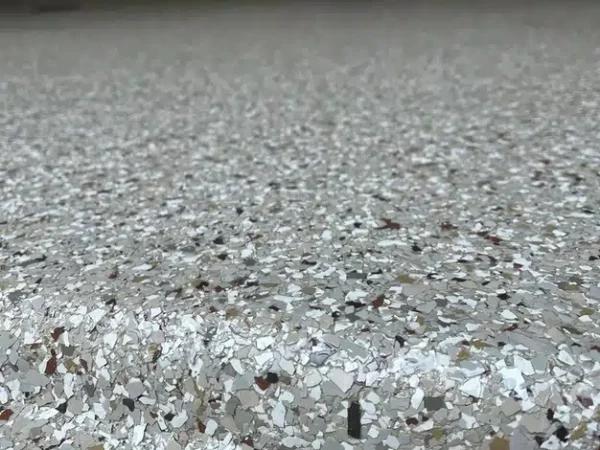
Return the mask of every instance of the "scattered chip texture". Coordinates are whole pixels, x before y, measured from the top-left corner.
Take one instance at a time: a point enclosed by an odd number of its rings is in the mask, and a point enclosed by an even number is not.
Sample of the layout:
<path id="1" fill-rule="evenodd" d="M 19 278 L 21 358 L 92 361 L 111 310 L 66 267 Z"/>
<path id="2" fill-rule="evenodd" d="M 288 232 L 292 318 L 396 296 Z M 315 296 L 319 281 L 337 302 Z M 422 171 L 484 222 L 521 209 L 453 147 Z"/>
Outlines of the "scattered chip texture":
<path id="1" fill-rule="evenodd" d="M 169 11 L 55 13 L 3 24 L 0 34 L 0 449 L 126 450 L 513 450 L 564 449 L 598 450 L 600 389 L 600 144 L 598 132 L 600 49 L 597 4 L 554 5 L 466 8 L 453 2 L 433 8 L 393 6 L 346 9 L 337 5 L 258 8 L 173 8 Z"/>

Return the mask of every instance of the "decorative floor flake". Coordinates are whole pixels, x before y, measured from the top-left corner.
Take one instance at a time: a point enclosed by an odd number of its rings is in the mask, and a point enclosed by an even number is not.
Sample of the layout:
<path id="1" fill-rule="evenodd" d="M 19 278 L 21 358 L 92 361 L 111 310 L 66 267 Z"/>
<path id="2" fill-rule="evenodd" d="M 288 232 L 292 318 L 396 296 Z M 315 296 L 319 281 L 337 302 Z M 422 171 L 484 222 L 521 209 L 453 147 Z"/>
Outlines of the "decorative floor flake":
<path id="1" fill-rule="evenodd" d="M 537 6 L 531 17 L 547 26 L 534 28 L 520 15 L 496 11 L 491 29 L 484 15 L 447 12 L 374 15 L 366 12 L 352 34 L 340 33 L 354 18 L 341 13 L 316 20 L 309 7 L 286 27 L 239 27 L 237 13 L 207 17 L 193 12 L 157 27 L 149 12 L 133 26 L 127 17 L 109 27 L 97 20 L 73 41 L 76 24 L 61 16 L 61 33 L 35 22 L 3 32 L 0 96 L 9 108 L 0 117 L 4 138 L 0 155 L 0 449 L 146 450 L 386 450 L 476 450 L 598 449 L 600 390 L 600 248 L 597 223 L 600 183 L 596 111 L 600 110 L 594 55 L 599 45 L 594 6 L 569 9 L 570 26 L 555 27 L 565 13 Z M 426 30 L 427 39 L 415 39 L 415 29 Z M 119 53 L 105 51 L 119 41 Z"/>

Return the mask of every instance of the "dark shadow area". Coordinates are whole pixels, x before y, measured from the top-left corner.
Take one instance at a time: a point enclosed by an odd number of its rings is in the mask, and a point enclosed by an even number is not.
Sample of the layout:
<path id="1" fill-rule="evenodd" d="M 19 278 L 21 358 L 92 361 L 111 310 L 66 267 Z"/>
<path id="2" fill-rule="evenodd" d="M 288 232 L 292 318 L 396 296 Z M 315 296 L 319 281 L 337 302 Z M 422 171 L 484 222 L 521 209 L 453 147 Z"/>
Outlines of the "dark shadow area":
<path id="1" fill-rule="evenodd" d="M 286 8 L 303 9 L 316 7 L 343 11 L 358 8 L 365 10 L 395 10 L 399 7 L 408 7 L 422 9 L 444 9 L 495 10 L 501 11 L 512 8 L 547 8 L 567 3 L 558 1 L 532 2 L 524 2 L 515 0 L 505 1 L 482 0 L 478 1 L 474 0 L 445 1 L 439 0 L 378 0 L 374 1 L 362 0 L 297 1 L 287 0 L 130 0 L 120 1 L 116 0 L 5 0 L 0 2 L 0 14 L 9 12 L 36 15 L 65 14 L 89 11 L 146 10 L 159 11 L 180 10 L 186 8 L 192 8 L 196 10 L 225 10 L 243 8 L 256 8 L 275 9 Z M 578 3 L 582 4 L 587 2 L 569 2 L 571 8 L 575 8 Z"/>

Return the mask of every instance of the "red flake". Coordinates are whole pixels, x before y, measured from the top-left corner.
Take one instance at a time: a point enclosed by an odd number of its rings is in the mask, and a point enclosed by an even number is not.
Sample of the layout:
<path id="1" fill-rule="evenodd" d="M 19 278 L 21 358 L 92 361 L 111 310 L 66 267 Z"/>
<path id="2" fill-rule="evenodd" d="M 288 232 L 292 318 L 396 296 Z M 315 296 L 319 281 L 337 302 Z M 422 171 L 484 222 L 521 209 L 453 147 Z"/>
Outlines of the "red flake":
<path id="1" fill-rule="evenodd" d="M 218 293 L 223 291 L 225 289 L 218 285 L 214 287 L 214 291 Z"/>
<path id="2" fill-rule="evenodd" d="M 197 422 L 198 429 L 200 433 L 205 433 L 206 427 L 204 423 L 200 421 Z"/>
<path id="3" fill-rule="evenodd" d="M 267 390 L 271 383 L 264 378 L 262 377 L 255 377 L 254 379 L 256 383 L 261 390 Z"/>
<path id="4" fill-rule="evenodd" d="M 465 346 L 470 346 L 470 344 L 468 340 L 463 340 L 462 342 L 461 340 L 461 344 Z"/>
<path id="5" fill-rule="evenodd" d="M 45 374 L 48 375 L 52 375 L 56 372 L 57 366 L 57 359 L 55 355 L 51 355 L 53 356 L 47 361 L 45 370 Z"/>
<path id="6" fill-rule="evenodd" d="M 415 417 L 410 417 L 405 420 L 405 423 L 410 426 L 414 425 L 418 425 L 419 423 L 418 419 L 414 418 Z"/>
<path id="7" fill-rule="evenodd" d="M 600 345 L 593 345 L 591 348 L 591 350 L 596 350 L 594 351 L 600 352 Z"/>
<path id="8" fill-rule="evenodd" d="M 214 306 L 210 306 L 209 311 L 209 312 L 213 313 L 217 312 L 217 310 Z"/>
<path id="9" fill-rule="evenodd" d="M 361 329 L 361 332 L 369 332 L 371 331 L 370 328 L 366 327 L 365 327 Z"/>
<path id="10" fill-rule="evenodd" d="M 495 245 L 499 245 L 501 243 L 502 239 L 496 236 L 488 235 L 484 238 L 493 244 Z"/>
<path id="11" fill-rule="evenodd" d="M 10 409 L 6 409 L 0 412 L 0 421 L 8 421 L 11 416 L 13 415 L 13 411 Z"/>
<path id="12" fill-rule="evenodd" d="M 513 264 L 513 268 L 517 270 L 520 270 L 523 266 L 522 264 L 514 263 Z"/>
<path id="13" fill-rule="evenodd" d="M 57 327 L 51 332 L 51 336 L 54 341 L 57 341 L 63 333 L 64 333 L 65 329 L 64 327 Z"/>
<path id="14" fill-rule="evenodd" d="M 116 271 L 112 271 L 114 272 L 111 272 L 108 276 L 109 279 L 116 279 L 118 274 Z"/>
<path id="15" fill-rule="evenodd" d="M 383 294 L 378 296 L 372 301 L 372 307 L 376 309 L 381 307 L 382 305 L 383 307 L 384 300 L 385 298 Z"/>
<path id="16" fill-rule="evenodd" d="M 581 396 L 577 396 L 577 398 L 582 405 L 586 408 L 589 408 L 593 406 L 594 404 L 593 398 Z"/>
<path id="17" fill-rule="evenodd" d="M 382 226 L 375 228 L 380 230 L 383 229 L 388 229 L 399 230 L 401 227 L 400 223 L 394 222 L 390 219 L 384 218 L 379 219 L 384 223 Z"/>
<path id="18" fill-rule="evenodd" d="M 518 329 L 518 325 L 517 324 L 513 324 L 503 330 L 504 331 L 513 331 L 517 329 Z"/>
<path id="19" fill-rule="evenodd" d="M 242 444 L 245 444 L 253 448 L 254 448 L 254 442 L 251 436 L 246 436 L 242 442 Z"/>
<path id="20" fill-rule="evenodd" d="M 443 222 L 441 225 L 441 230 L 443 231 L 447 231 L 452 230 L 458 228 L 449 222 Z"/>

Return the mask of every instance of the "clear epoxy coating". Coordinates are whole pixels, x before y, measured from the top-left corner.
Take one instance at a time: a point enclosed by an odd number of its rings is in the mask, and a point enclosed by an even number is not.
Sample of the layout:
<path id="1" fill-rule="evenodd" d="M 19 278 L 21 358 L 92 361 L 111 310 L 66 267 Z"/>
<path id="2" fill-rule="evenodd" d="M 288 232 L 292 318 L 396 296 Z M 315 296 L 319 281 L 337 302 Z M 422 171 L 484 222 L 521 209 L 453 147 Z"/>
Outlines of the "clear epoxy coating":
<path id="1" fill-rule="evenodd" d="M 330 11 L 250 8 L 142 14 L 85 12 L 12 21 L 0 31 L 0 265 L 0 449 L 269 449 L 472 449 L 597 448 L 600 374 L 598 188 L 600 178 L 597 9 L 419 9 Z M 361 408 L 361 441 L 348 437 L 348 407 L 356 400 Z"/>

